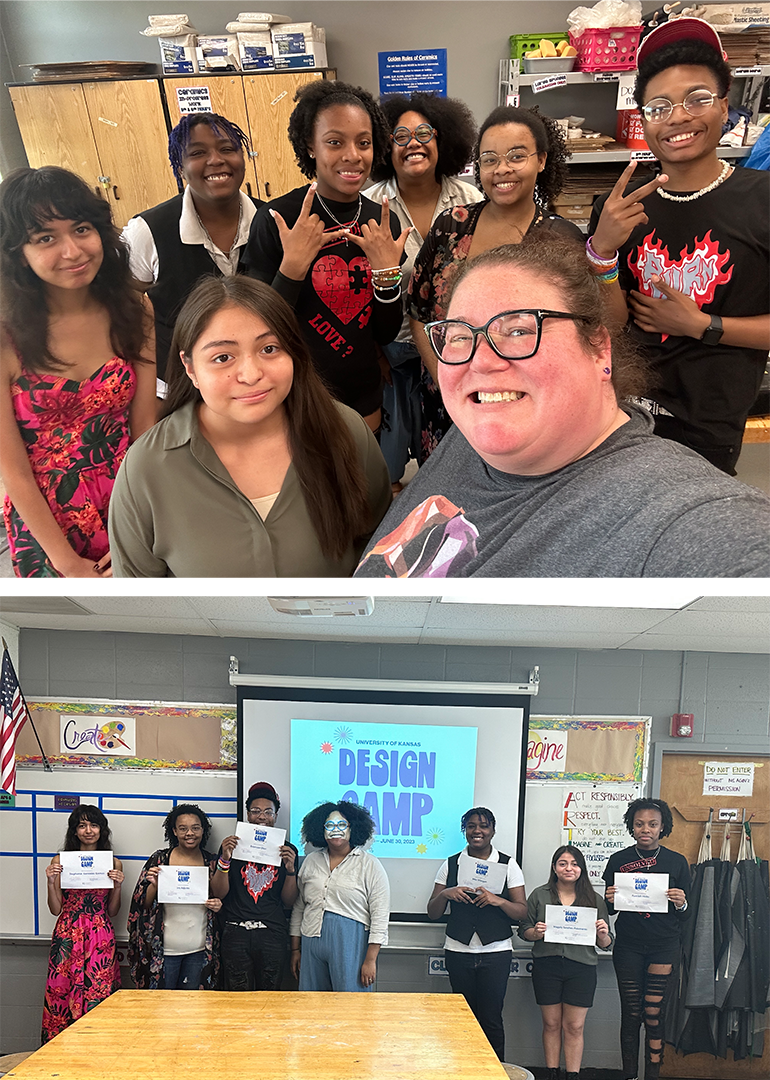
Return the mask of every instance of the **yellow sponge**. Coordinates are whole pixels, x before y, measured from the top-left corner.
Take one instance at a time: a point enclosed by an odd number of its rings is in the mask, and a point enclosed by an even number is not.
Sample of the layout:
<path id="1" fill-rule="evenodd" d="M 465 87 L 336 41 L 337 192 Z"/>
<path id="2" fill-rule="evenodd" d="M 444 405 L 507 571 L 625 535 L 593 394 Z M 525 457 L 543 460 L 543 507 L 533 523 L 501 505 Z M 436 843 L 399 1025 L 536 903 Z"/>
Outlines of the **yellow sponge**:
<path id="1" fill-rule="evenodd" d="M 540 43 L 540 52 L 543 57 L 554 57 L 558 54 L 556 48 L 553 42 L 547 39 L 541 39 Z"/>

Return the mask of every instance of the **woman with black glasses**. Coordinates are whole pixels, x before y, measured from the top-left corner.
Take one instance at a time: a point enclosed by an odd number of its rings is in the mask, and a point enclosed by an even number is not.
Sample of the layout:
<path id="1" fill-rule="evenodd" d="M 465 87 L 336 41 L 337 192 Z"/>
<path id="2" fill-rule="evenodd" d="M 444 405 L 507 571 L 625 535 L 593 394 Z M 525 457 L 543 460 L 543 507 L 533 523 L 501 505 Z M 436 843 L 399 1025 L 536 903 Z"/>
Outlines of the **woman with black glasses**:
<path id="1" fill-rule="evenodd" d="M 414 265 L 407 301 L 413 339 L 419 350 L 426 370 L 424 400 L 432 393 L 432 403 L 425 408 L 421 461 L 427 460 L 451 424 L 438 392 L 437 360 L 424 335 L 424 325 L 446 315 L 450 281 L 460 263 L 502 243 L 517 244 L 536 230 L 571 237 L 582 243 L 584 238 L 575 225 L 553 214 L 552 203 L 564 184 L 568 153 L 563 135 L 555 121 L 533 109 L 503 106 L 494 110 L 481 125 L 475 153 L 475 178 L 484 195 L 483 201 L 447 209 L 435 219 Z"/>
<path id="2" fill-rule="evenodd" d="M 452 207 L 479 202 L 484 197 L 477 187 L 456 176 L 471 162 L 476 136 L 476 125 L 469 107 L 457 99 L 438 97 L 432 93 L 416 92 L 409 97 L 397 93 L 381 99 L 381 107 L 391 130 L 391 153 L 371 173 L 376 183 L 365 191 L 367 197 L 378 204 L 387 197 L 393 215 L 397 217 L 402 227 L 412 227 L 405 248 L 406 260 L 402 266 L 405 293 L 419 251 L 437 217 Z M 432 403 L 440 403 L 437 387 L 421 363 L 419 351 L 412 338 L 409 317 L 405 312 L 401 329 L 395 341 L 383 347 L 391 368 L 390 382 L 385 384 L 383 406 L 388 417 L 379 442 L 394 482 L 399 481 L 411 454 L 421 462 L 429 455 L 422 449 L 420 432 L 434 428 Z"/>
<path id="3" fill-rule="evenodd" d="M 624 334 L 612 335 L 602 290 L 580 246 L 552 235 L 487 251 L 461 270 L 448 304 L 448 318 L 428 325 L 426 338 L 436 355 L 440 389 L 455 427 L 391 507 L 356 573 L 360 576 L 463 577 L 592 576 L 765 576 L 770 570 L 770 499 L 724 475 L 689 450 L 653 436 L 650 413 L 628 400 L 644 391 L 644 373 Z"/>
<path id="4" fill-rule="evenodd" d="M 381 862 L 364 849 L 374 835 L 374 822 L 366 808 L 344 800 L 337 803 L 322 803 L 304 817 L 302 824 L 302 840 L 313 848 L 305 858 L 299 873 L 299 895 L 291 916 L 291 967 L 302 991 L 360 992 L 373 990 L 377 972 L 377 958 L 382 945 L 387 944 L 390 907 L 389 883 Z"/>

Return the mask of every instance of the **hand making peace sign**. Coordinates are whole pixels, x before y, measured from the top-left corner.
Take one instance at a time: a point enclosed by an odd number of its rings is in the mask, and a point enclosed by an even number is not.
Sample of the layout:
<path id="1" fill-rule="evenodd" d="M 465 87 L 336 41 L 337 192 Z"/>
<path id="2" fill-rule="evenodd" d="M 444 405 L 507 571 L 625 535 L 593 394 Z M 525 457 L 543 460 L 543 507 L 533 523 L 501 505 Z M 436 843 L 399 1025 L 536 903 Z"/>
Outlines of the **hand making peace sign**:
<path id="1" fill-rule="evenodd" d="M 590 241 L 597 256 L 609 258 L 624 244 L 636 226 L 647 223 L 648 219 L 644 207 L 643 200 L 669 180 L 665 173 L 627 195 L 624 192 L 635 170 L 637 162 L 633 160 L 622 173 L 609 195 L 602 210 L 596 231 Z"/>

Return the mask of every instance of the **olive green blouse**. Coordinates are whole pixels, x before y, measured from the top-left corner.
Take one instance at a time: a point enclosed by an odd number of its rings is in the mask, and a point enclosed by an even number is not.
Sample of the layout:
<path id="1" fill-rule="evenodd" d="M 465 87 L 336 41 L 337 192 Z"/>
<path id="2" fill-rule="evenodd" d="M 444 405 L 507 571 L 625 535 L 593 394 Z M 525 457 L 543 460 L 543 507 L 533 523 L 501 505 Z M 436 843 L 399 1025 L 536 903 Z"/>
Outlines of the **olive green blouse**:
<path id="1" fill-rule="evenodd" d="M 591 946 L 539 941 L 532 942 L 532 954 L 534 958 L 549 956 L 560 956 L 589 965 L 596 965 L 598 960 L 595 948 Z M 532 891 L 527 901 L 527 915 L 519 924 L 517 932 L 523 938 L 524 931 L 533 928 L 537 922 L 545 922 L 545 906 L 553 903 L 549 887 L 543 884 Z M 609 928 L 609 915 L 604 898 L 597 894 L 597 918 L 605 921 Z M 609 951 L 611 945 L 601 951 Z"/>

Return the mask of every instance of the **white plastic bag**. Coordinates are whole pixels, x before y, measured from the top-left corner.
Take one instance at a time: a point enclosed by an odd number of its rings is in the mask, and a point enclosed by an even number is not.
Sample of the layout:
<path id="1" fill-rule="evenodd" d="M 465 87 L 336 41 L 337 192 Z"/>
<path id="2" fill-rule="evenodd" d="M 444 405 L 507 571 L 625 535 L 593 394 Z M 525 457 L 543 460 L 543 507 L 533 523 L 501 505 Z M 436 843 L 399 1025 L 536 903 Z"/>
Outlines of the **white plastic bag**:
<path id="1" fill-rule="evenodd" d="M 639 26 L 642 21 L 642 9 L 640 0 L 630 0 L 626 2 L 622 0 L 599 0 L 593 8 L 579 7 L 575 9 L 568 15 L 567 22 L 573 35 L 578 36 L 587 28 L 604 28 L 626 26 Z"/>

